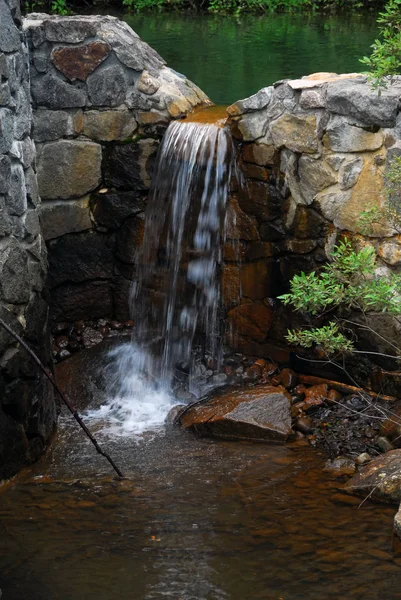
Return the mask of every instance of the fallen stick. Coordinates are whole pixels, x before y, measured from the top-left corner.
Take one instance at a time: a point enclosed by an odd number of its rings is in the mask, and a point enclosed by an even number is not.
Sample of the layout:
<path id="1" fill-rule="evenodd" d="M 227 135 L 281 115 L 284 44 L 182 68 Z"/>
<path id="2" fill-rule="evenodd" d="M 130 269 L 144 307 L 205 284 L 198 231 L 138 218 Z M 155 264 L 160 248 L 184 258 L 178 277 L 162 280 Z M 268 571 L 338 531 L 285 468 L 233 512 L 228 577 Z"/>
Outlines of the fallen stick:
<path id="1" fill-rule="evenodd" d="M 300 383 L 309 385 L 313 386 L 315 385 L 326 384 L 333 389 L 345 394 L 362 393 L 367 395 L 373 398 L 377 398 L 382 400 L 386 402 L 394 402 L 398 399 L 392 396 L 383 395 L 379 393 L 374 392 L 370 390 L 365 390 L 362 388 L 338 382 L 315 376 L 303 375 L 299 375 L 298 379 Z"/>
<path id="2" fill-rule="evenodd" d="M 95 438 L 85 424 L 77 411 L 58 386 L 52 374 L 43 364 L 33 351 L 19 335 L 13 331 L 5 321 L 0 317 L 0 324 L 26 351 L 48 379 L 58 393 L 60 397 L 79 425 L 95 447 L 97 452 L 107 459 L 119 477 L 124 477 L 124 475 L 114 462 L 108 453 L 103 450 L 102 449 Z"/>

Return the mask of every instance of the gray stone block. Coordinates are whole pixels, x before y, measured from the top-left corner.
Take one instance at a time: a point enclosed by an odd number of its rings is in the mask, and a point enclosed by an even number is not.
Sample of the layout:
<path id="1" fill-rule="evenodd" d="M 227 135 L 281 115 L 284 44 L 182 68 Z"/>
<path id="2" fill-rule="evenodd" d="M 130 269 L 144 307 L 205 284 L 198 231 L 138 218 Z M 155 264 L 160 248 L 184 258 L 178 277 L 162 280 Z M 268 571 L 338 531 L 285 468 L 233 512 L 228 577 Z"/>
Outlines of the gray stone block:
<path id="1" fill-rule="evenodd" d="M 71 282 L 80 283 L 88 280 L 103 279 L 111 279 L 113 274 L 113 249 L 109 235 L 91 232 L 73 234 L 65 235 L 51 243 L 49 254 L 49 283 L 50 287 L 56 287 L 63 283 Z"/>
<path id="2" fill-rule="evenodd" d="M 11 223 L 6 207 L 5 202 L 5 198 L 2 196 L 0 196 L 0 237 L 3 237 L 11 233 Z"/>
<path id="3" fill-rule="evenodd" d="M 95 106 L 118 106 L 124 102 L 126 92 L 128 88 L 128 82 L 124 72 L 123 68 L 117 65 L 97 69 L 93 74 L 88 77 L 87 84 L 90 101 Z"/>
<path id="4" fill-rule="evenodd" d="M 85 106 L 87 99 L 85 90 L 64 82 L 59 77 L 50 74 L 38 77 L 32 80 L 31 90 L 34 103 L 39 106 L 49 107 L 53 109 L 76 108 Z"/>
<path id="5" fill-rule="evenodd" d="M 0 157 L 0 194 L 4 194 L 8 192 L 10 183 L 11 171 L 11 162 L 9 157 L 4 155 Z"/>
<path id="6" fill-rule="evenodd" d="M 14 135 L 17 140 L 20 140 L 24 137 L 30 134 L 32 121 L 32 110 L 28 94 L 26 92 L 23 87 L 20 87 L 16 94 L 16 109 L 14 121 Z"/>
<path id="7" fill-rule="evenodd" d="M 83 135 L 97 141 L 104 141 L 123 140 L 132 136 L 138 127 L 135 119 L 130 111 L 114 110 L 106 110 L 104 111 L 88 111 L 84 113 L 83 120 Z"/>
<path id="8" fill-rule="evenodd" d="M 6 197 L 6 203 L 7 209 L 10 215 L 21 216 L 27 209 L 27 200 L 25 182 L 24 171 L 22 165 L 17 163 L 11 165 L 10 182 L 9 192 Z"/>
<path id="9" fill-rule="evenodd" d="M 9 84 L 7 82 L 3 83 L 0 83 L 0 106 L 6 106 L 10 104 L 11 100 L 11 96 Z M 1 76 L 0 79 L 1 81 Z"/>
<path id="10" fill-rule="evenodd" d="M 87 38 L 95 36 L 97 29 L 97 23 L 93 18 L 84 16 L 70 17 L 66 18 L 57 16 L 53 16 L 46 19 L 44 23 L 46 39 L 53 42 L 69 43 L 74 44 L 82 42 Z"/>
<path id="11" fill-rule="evenodd" d="M 27 199 L 33 207 L 37 207 L 40 203 L 40 199 L 39 197 L 37 179 L 36 174 L 32 167 L 29 167 L 25 172 L 25 181 L 26 187 Z"/>
<path id="12" fill-rule="evenodd" d="M 101 25 L 98 34 L 102 39 L 111 45 L 119 60 L 126 66 L 139 72 L 145 69 L 152 71 L 157 71 L 166 63 L 156 51 L 147 44 L 141 40 L 139 36 L 125 23 L 121 21 L 105 19 Z"/>
<path id="13" fill-rule="evenodd" d="M 37 172 L 39 192 L 42 199 L 62 199 L 79 198 L 93 190 L 100 184 L 102 151 L 101 146 L 92 142 L 69 140 L 61 140 L 57 142 L 46 143 L 38 156 L 37 163 Z"/>
<path id="14" fill-rule="evenodd" d="M 2 51 L 10 53 L 19 50 L 21 42 L 20 34 L 14 22 L 9 8 L 3 0 L 0 4 L 0 21 L 1 25 L 0 30 L 0 47 Z"/>
<path id="15" fill-rule="evenodd" d="M 4 238 L 0 247 L 0 295 L 4 301 L 14 304 L 20 304 L 28 302 L 30 294 L 31 285 L 30 278 L 27 268 L 28 257 L 25 250 L 14 237 Z"/>
<path id="16" fill-rule="evenodd" d="M 74 125 L 74 117 L 73 113 L 59 110 L 45 110 L 35 110 L 33 117 L 33 137 L 36 142 L 54 141 L 67 136 L 71 136 L 76 133 Z"/>
<path id="17" fill-rule="evenodd" d="M 0 108 L 0 153 L 4 154 L 8 152 L 12 146 L 13 138 L 13 131 L 14 127 L 13 116 L 12 112 L 6 108 Z"/>
<path id="18" fill-rule="evenodd" d="M 89 212 L 89 195 L 81 199 L 70 201 L 65 201 L 47 202 L 43 203 L 41 211 L 41 220 L 43 236 L 45 240 L 57 238 L 68 233 L 80 232 L 91 229 L 92 225 Z"/>
<path id="19" fill-rule="evenodd" d="M 338 81 L 334 83 L 329 83 L 327 87 L 327 109 L 336 114 L 351 116 L 361 121 L 368 126 L 394 127 L 396 120 L 398 106 L 401 93 L 401 82 L 399 81 L 395 84 L 382 91 L 381 96 L 371 85 L 359 82 Z"/>

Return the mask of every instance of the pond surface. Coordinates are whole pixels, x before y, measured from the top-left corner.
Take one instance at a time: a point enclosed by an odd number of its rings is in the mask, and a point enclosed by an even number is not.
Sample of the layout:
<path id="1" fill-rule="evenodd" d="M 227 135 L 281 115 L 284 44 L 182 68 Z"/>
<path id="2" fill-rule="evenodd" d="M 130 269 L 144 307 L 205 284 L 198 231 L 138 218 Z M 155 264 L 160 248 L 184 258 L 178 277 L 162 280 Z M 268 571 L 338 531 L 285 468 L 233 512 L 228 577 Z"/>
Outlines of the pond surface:
<path id="1" fill-rule="evenodd" d="M 401 555 L 392 551 L 392 523 L 396 508 L 364 501 L 343 495 L 341 481 L 322 471 L 326 458 L 305 443 L 282 446 L 217 441 L 195 437 L 178 429 L 159 427 L 137 436 L 103 436 L 103 443 L 127 476 L 127 480 L 115 481 L 107 463 L 99 457 L 69 417 L 63 416 L 56 442 L 45 458 L 29 472 L 18 476 L 0 495 L 0 588 L 3 592 L 2 600 L 110 600 L 122 598 L 141 600 L 334 600 L 401 600 Z"/>
<path id="2" fill-rule="evenodd" d="M 320 71 L 330 71 L 340 73 L 360 71 L 364 69 L 358 59 L 369 53 L 369 48 L 378 33 L 374 14 L 315 15 L 295 14 L 254 16 L 246 15 L 241 17 L 166 13 L 122 16 L 140 36 L 160 53 L 170 67 L 184 74 L 204 90 L 216 104 L 230 104 L 236 100 L 250 95 L 262 88 L 284 78 L 294 78 Z"/>

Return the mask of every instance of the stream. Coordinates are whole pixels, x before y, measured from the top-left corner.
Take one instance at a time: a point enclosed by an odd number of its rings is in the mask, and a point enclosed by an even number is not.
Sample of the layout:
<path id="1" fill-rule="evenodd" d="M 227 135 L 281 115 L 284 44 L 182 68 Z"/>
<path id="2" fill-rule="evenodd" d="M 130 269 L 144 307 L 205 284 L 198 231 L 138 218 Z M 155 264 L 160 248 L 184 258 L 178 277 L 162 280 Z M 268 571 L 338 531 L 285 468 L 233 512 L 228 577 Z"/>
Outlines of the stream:
<path id="1" fill-rule="evenodd" d="M 344 495 L 341 490 L 343 482 L 322 470 L 327 457 L 303 441 L 283 446 L 217 441 L 199 438 L 162 423 L 171 406 L 171 398 L 159 405 L 158 417 L 139 410 L 131 426 L 122 431 L 108 427 L 107 418 L 99 420 L 98 401 L 93 401 L 86 412 L 89 423 L 128 478 L 120 482 L 114 479 L 107 462 L 97 456 L 92 446 L 66 414 L 62 415 L 57 439 L 43 460 L 11 481 L 0 495 L 0 586 L 4 600 L 107 600 L 121 598 L 140 600 L 245 600 L 350 599 L 377 600 L 401 598 L 401 556 L 392 552 L 392 522 L 396 508 Z M 104 370 L 111 359 L 109 351 L 103 353 L 100 364 L 90 357 L 81 367 L 89 376 Z M 144 398 L 140 387 L 118 417 L 124 422 L 129 411 L 139 407 Z"/>

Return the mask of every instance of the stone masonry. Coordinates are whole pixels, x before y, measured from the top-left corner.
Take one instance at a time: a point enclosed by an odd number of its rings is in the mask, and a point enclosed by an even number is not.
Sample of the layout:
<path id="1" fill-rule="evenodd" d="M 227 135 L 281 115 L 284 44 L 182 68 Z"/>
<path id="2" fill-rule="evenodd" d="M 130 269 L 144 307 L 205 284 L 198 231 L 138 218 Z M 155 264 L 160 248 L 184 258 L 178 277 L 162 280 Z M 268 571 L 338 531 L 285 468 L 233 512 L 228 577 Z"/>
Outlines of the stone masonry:
<path id="1" fill-rule="evenodd" d="M 45 364 L 49 364 L 48 306 L 43 294 L 47 266 L 46 247 L 41 235 L 38 214 L 40 203 L 37 186 L 34 142 L 31 138 L 32 113 L 30 103 L 27 51 L 20 29 L 21 19 L 18 0 L 0 0 L 0 315 L 36 352 Z M 0 328 L 0 479 L 13 475 L 24 465 L 37 459 L 49 441 L 56 422 L 56 407 L 50 385 L 37 368 L 10 335 Z"/>
<path id="2" fill-rule="evenodd" d="M 197 106 L 211 103 L 204 93 L 184 77 L 166 66 L 164 60 L 125 23 L 109 16 L 65 17 L 32 14 L 23 23 L 30 42 L 32 94 L 34 121 L 33 135 L 37 150 L 38 181 L 42 204 L 42 225 L 49 252 L 49 283 L 54 320 L 64 321 L 112 317 L 124 320 L 129 318 L 129 290 L 133 276 L 133 261 L 135 250 L 142 238 L 145 209 L 155 155 L 161 138 L 170 120 L 183 116 Z"/>
<path id="3" fill-rule="evenodd" d="M 288 282 L 295 273 L 314 270 L 326 261 L 334 245 L 344 236 L 362 245 L 370 244 L 375 248 L 378 259 L 378 275 L 401 270 L 401 236 L 384 223 L 377 224 L 368 237 L 362 229 L 361 213 L 370 208 L 384 206 L 383 174 L 395 156 L 401 156 L 401 77 L 379 95 L 362 75 L 354 74 L 342 75 L 319 73 L 296 80 L 285 80 L 263 89 L 251 97 L 237 102 L 228 108 L 229 120 L 233 135 L 238 141 L 240 164 L 246 183 L 231 197 L 223 279 L 223 290 L 228 317 L 237 347 L 249 354 L 289 359 L 289 350 L 282 347 L 287 328 L 301 324 L 298 316 L 280 306 L 274 298 L 288 289 Z M 399 337 L 399 324 L 383 323 L 383 315 L 371 316 L 387 337 Z M 365 347 L 387 353 L 392 350 L 365 333 L 359 335 Z M 237 290 L 240 286 L 242 296 L 239 302 Z M 373 371 L 369 368 L 365 385 Z M 241 257 L 241 265 L 237 261 L 238 251 Z"/>

